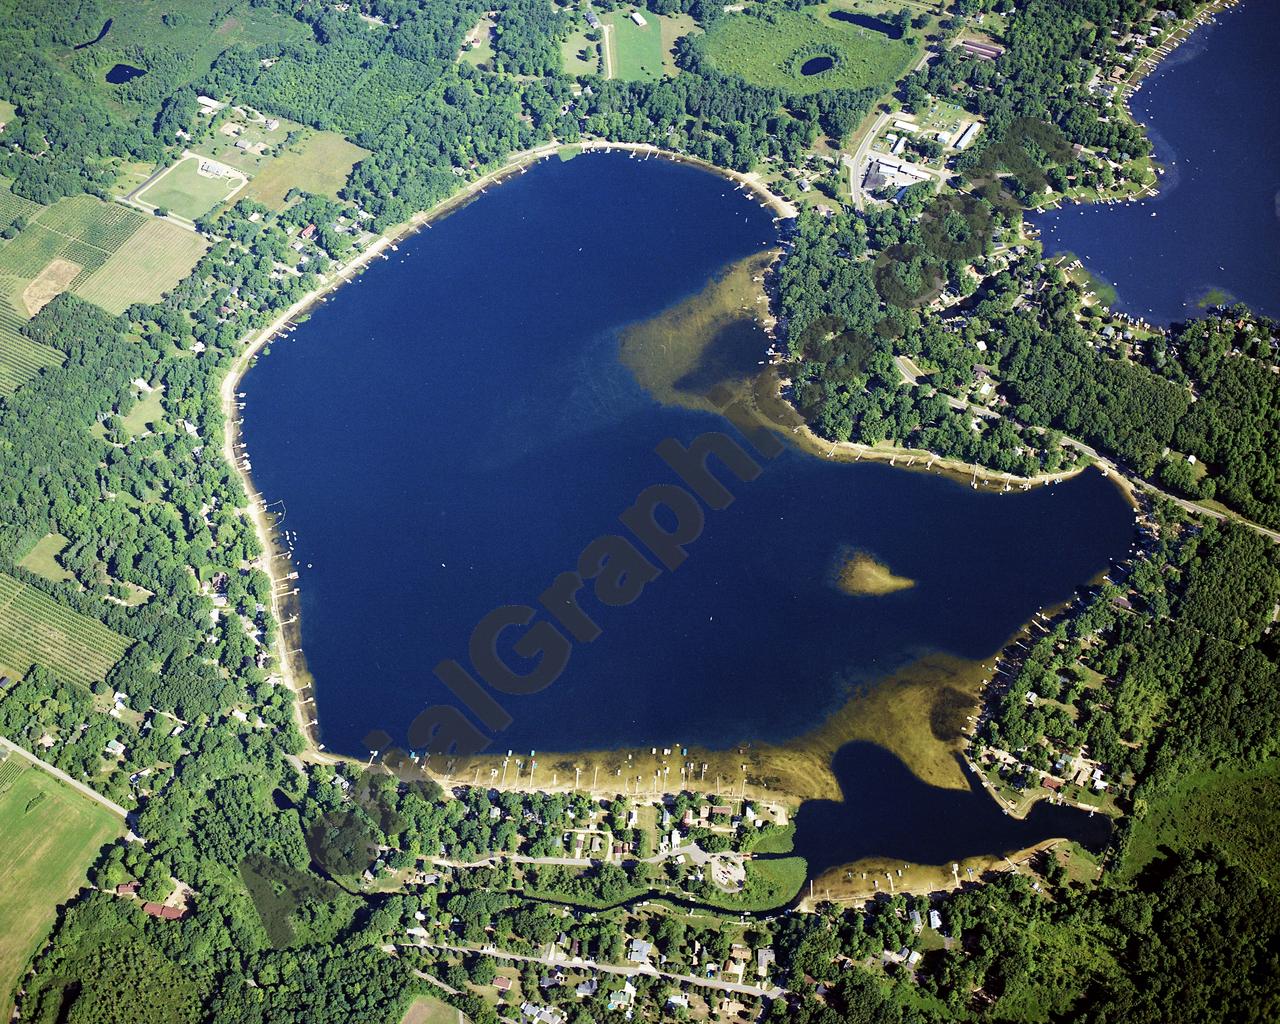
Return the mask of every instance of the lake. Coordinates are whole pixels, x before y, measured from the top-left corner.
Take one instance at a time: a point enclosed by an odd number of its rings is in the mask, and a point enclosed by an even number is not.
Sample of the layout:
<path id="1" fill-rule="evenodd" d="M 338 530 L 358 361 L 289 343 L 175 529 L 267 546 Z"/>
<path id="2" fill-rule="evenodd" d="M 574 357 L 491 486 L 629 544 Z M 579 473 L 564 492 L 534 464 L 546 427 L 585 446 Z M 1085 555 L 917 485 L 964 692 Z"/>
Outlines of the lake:
<path id="1" fill-rule="evenodd" d="M 1280 42 L 1280 6 L 1263 0 L 1249 0 L 1217 16 L 1219 22 L 1199 29 L 1149 76 L 1130 104 L 1135 118 L 1148 126 L 1157 161 L 1166 166 L 1159 196 L 1128 204 L 1071 206 L 1029 218 L 1040 230 L 1047 253 L 1074 252 L 1092 272 L 1117 288 L 1116 308 L 1156 323 L 1172 323 L 1196 315 L 1202 305 L 1238 298 L 1266 315 L 1280 316 L 1280 122 L 1271 105 L 1280 88 L 1280 63 L 1274 57 Z"/>
<path id="2" fill-rule="evenodd" d="M 700 292 L 722 268 L 775 244 L 771 215 L 719 177 L 671 162 L 595 154 L 544 162 L 399 245 L 399 251 L 332 296 L 246 376 L 244 426 L 256 487 L 280 509 L 299 573 L 302 648 L 315 681 L 321 737 L 329 748 L 366 757 L 365 735 L 382 729 L 403 745 L 409 723 L 429 705 L 457 702 L 431 671 L 444 658 L 466 663 L 475 624 L 499 605 L 531 605 L 601 535 L 625 533 L 618 518 L 648 486 L 678 481 L 653 449 L 666 438 L 688 445 L 703 432 L 732 429 L 717 414 L 658 402 L 619 360 L 620 331 Z M 683 564 L 658 576 L 626 607 L 605 606 L 584 590 L 581 606 L 602 629 L 595 641 L 575 644 L 563 675 L 534 696 L 500 696 L 512 724 L 493 735 L 492 749 L 599 750 L 681 743 L 723 750 L 742 740 L 784 742 L 812 729 L 856 692 L 932 651 L 974 659 L 988 656 L 1041 607 L 1060 601 L 1126 551 L 1133 537 L 1133 513 L 1112 485 L 1093 471 L 1057 486 L 1005 494 L 881 464 L 838 464 L 788 448 L 748 483 L 720 472 L 735 499 L 724 511 L 711 509 Z M 909 585 L 878 596 L 854 596 L 837 584 L 839 564 L 852 550 L 868 554 Z M 763 352 L 714 355 L 753 373 Z M 499 650 L 512 666 L 525 664 L 511 649 L 515 628 Z"/>

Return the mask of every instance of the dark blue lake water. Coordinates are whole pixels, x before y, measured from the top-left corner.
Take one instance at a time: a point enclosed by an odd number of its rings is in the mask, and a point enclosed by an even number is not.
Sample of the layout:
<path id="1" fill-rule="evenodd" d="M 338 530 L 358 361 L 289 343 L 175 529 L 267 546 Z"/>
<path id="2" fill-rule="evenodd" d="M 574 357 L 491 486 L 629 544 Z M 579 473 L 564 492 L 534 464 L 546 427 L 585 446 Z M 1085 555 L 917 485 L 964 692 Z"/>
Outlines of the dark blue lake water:
<path id="1" fill-rule="evenodd" d="M 1171 323 L 1198 314 L 1200 301 L 1215 291 L 1228 294 L 1269 315 L 1280 316 L 1280 122 L 1273 105 L 1280 92 L 1280 5 L 1264 0 L 1249 0 L 1217 17 L 1218 24 L 1202 27 L 1150 76 L 1130 104 L 1135 117 L 1148 126 L 1158 161 L 1167 166 L 1158 196 L 1136 203 L 1107 206 L 1069 206 L 1030 219 L 1040 228 L 1047 252 L 1073 251 L 1092 271 L 1117 287 L 1117 308 L 1157 323 Z"/>
<path id="2" fill-rule="evenodd" d="M 364 755 L 364 735 L 382 729 L 402 743 L 409 722 L 428 705 L 455 700 L 430 672 L 444 658 L 467 662 L 469 635 L 481 617 L 502 604 L 531 604 L 601 534 L 623 532 L 617 518 L 648 485 L 678 482 L 653 449 L 661 441 L 728 427 L 715 415 L 659 405 L 618 361 L 618 329 L 697 293 L 722 266 L 774 243 L 770 216 L 719 178 L 684 166 L 600 154 L 541 164 L 408 241 L 324 305 L 247 376 L 245 428 L 257 488 L 288 508 L 282 528 L 296 532 L 304 654 L 316 681 L 322 739 L 333 749 Z M 724 511 L 707 511 L 705 529 L 678 570 L 663 573 L 627 608 L 582 601 L 604 632 L 593 643 L 576 645 L 563 677 L 535 696 L 501 698 L 515 721 L 494 738 L 493 749 L 577 750 L 674 743 L 725 748 L 742 739 L 779 741 L 802 734 L 843 703 L 853 685 L 875 679 L 932 650 L 984 658 L 1040 607 L 1062 599 L 1128 548 L 1134 517 L 1115 489 L 1095 472 L 1052 488 L 1003 495 L 881 465 L 842 465 L 788 450 L 748 484 L 727 477 L 737 500 Z M 849 546 L 869 551 L 917 586 L 883 597 L 849 597 L 829 584 L 833 559 Z"/>
<path id="3" fill-rule="evenodd" d="M 1072 839 L 1095 851 L 1103 849 L 1110 834 L 1111 822 L 1104 814 L 1090 815 L 1070 806 L 1037 803 L 1023 820 L 1011 816 L 985 791 L 966 767 L 965 776 L 974 783 L 968 791 L 934 787 L 920 780 L 893 753 L 868 742 L 852 742 L 837 750 L 831 767 L 842 787 L 842 801 L 814 800 L 803 803 L 797 816 L 795 853 L 806 858 L 811 877 L 833 867 L 871 857 L 930 864 L 993 853 L 1004 854 L 1031 846 L 1048 837 Z"/>

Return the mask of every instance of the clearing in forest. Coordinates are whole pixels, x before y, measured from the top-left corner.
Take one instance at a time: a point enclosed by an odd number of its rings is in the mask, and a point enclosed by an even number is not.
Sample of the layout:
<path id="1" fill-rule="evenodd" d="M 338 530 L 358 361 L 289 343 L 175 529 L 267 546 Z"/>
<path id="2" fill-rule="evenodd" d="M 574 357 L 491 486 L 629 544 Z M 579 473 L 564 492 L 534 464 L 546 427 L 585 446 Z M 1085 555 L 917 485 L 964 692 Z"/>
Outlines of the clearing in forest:
<path id="1" fill-rule="evenodd" d="M 719 19 L 706 34 L 706 52 L 713 66 L 726 73 L 739 75 L 751 83 L 802 95 L 829 89 L 889 88 L 905 75 L 922 50 L 917 31 L 910 28 L 903 34 L 887 19 L 892 3 L 864 3 L 854 6 L 836 0 L 829 1 L 797 11 L 774 9 L 765 16 L 734 14 Z"/>

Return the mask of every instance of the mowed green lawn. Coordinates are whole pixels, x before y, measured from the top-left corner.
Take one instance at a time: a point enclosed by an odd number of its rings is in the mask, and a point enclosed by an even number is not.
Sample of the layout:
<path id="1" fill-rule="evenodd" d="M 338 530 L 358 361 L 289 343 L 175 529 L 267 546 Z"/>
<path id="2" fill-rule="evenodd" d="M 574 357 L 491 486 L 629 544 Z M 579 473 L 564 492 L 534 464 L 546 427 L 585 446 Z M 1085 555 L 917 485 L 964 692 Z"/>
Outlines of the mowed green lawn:
<path id="1" fill-rule="evenodd" d="M 200 158 L 188 158 L 178 162 L 150 186 L 135 197 L 141 202 L 157 208 L 162 208 L 189 220 L 197 219 L 228 198 L 243 185 L 243 179 L 201 175 L 199 171 Z"/>
<path id="2" fill-rule="evenodd" d="M 86 871 L 103 845 L 124 832 L 124 821 L 103 807 L 59 782 L 15 754 L 0 763 L 0 1020 L 8 1021 L 12 1010 L 12 996 L 30 958 L 49 931 L 58 907 L 86 883 Z"/>
<path id="3" fill-rule="evenodd" d="M 664 70 L 662 32 L 659 18 L 646 10 L 641 13 L 647 23 L 643 26 L 636 25 L 625 11 L 612 12 L 601 19 L 603 24 L 611 27 L 608 36 L 610 51 L 612 77 L 624 80 L 657 80 L 663 76 Z"/>
<path id="4" fill-rule="evenodd" d="M 921 52 L 920 44 L 908 38 L 893 40 L 887 34 L 838 19 L 840 15 L 878 15 L 889 3 L 867 3 L 827 2 L 799 11 L 776 10 L 767 18 L 735 14 L 719 19 L 706 34 L 706 52 L 713 65 L 723 72 L 740 76 L 753 84 L 783 89 L 802 95 L 833 88 L 859 89 L 873 86 L 887 89 L 903 77 Z M 817 55 L 816 47 L 837 57 L 835 66 L 823 73 L 806 76 L 799 71 L 808 57 Z"/>

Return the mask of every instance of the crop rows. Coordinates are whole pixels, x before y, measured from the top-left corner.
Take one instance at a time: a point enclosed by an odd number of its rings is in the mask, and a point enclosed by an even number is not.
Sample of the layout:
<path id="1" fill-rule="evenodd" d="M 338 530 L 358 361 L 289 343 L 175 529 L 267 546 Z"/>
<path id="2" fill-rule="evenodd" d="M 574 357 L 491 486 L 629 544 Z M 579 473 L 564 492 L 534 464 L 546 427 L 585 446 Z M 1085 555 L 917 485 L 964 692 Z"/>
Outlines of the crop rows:
<path id="1" fill-rule="evenodd" d="M 40 204 L 16 195 L 6 186 L 0 184 L 0 223 L 9 223 L 19 215 L 30 219 L 43 208 Z"/>
<path id="2" fill-rule="evenodd" d="M 24 671 L 33 664 L 43 665 L 63 680 L 87 686 L 96 680 L 101 680 L 128 648 L 129 642 L 98 622 L 64 607 L 42 592 L 0 572 L 0 663 L 16 671 Z"/>
<path id="3" fill-rule="evenodd" d="M 35 377 L 42 369 L 61 364 L 63 357 L 57 350 L 31 341 L 19 333 L 23 320 L 13 308 L 7 295 L 0 288 L 0 396 L 12 394 L 15 390 Z"/>
<path id="4" fill-rule="evenodd" d="M 17 755 L 10 755 L 0 760 L 0 795 L 4 794 L 23 773 L 26 769 L 26 763 Z"/>
<path id="5" fill-rule="evenodd" d="M 40 215 L 38 223 L 45 228 L 84 242 L 109 254 L 116 252 L 146 220 L 143 216 L 120 204 L 103 202 L 87 195 L 80 195 L 63 200 Z"/>

